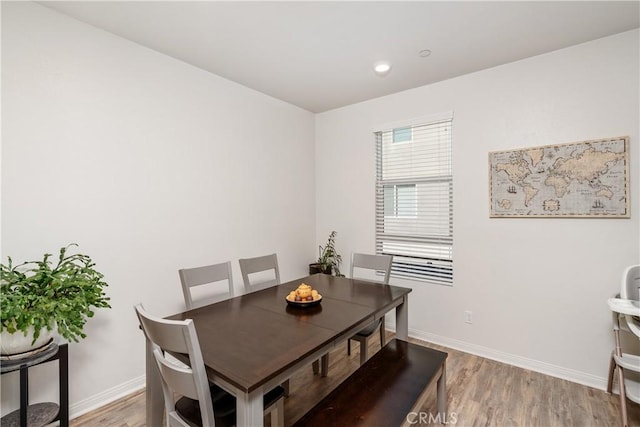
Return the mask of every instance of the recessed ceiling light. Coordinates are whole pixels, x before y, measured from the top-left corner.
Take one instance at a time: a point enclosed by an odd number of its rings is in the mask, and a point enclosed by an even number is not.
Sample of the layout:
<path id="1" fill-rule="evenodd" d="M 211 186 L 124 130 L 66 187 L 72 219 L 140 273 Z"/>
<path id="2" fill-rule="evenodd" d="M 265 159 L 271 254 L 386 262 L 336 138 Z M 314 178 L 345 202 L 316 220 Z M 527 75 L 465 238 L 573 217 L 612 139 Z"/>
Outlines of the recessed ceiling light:
<path id="1" fill-rule="evenodd" d="M 430 56 L 431 54 L 431 50 L 427 49 L 426 49 L 419 51 L 419 56 L 424 58 Z"/>
<path id="2" fill-rule="evenodd" d="M 391 69 L 391 65 L 389 62 L 385 61 L 379 61 L 374 64 L 374 70 L 377 75 L 381 76 L 385 76 L 389 73 Z"/>

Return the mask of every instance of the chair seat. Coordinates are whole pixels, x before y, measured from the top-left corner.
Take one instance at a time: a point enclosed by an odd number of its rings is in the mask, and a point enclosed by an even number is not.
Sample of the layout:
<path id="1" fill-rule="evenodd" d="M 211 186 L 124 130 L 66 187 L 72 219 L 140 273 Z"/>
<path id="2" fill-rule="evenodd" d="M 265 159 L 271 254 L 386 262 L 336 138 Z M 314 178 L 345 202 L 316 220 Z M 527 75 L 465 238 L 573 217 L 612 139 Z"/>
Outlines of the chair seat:
<path id="1" fill-rule="evenodd" d="M 357 333 L 356 336 L 366 337 L 370 336 L 379 331 L 380 323 L 381 325 L 381 320 L 377 320 L 379 321 L 375 321 L 364 328 Z"/>
<path id="2" fill-rule="evenodd" d="M 216 427 L 223 426 L 234 426 L 236 423 L 236 400 L 234 396 L 215 385 L 210 386 L 215 418 Z M 177 413 L 193 427 L 202 427 L 199 402 L 195 400 L 185 397 L 181 397 L 176 403 L 175 409 Z M 285 392 L 281 386 L 278 386 L 273 389 L 264 395 L 263 403 L 266 410 L 284 396 Z"/>
<path id="3" fill-rule="evenodd" d="M 228 398 L 219 399 L 214 405 L 214 414 L 216 427 L 230 427 L 235 425 L 236 421 L 236 404 L 235 399 L 232 395 L 227 394 Z M 176 402 L 175 409 L 181 418 L 193 427 L 203 427 L 200 409 L 199 401 L 186 397 L 182 397 Z"/>

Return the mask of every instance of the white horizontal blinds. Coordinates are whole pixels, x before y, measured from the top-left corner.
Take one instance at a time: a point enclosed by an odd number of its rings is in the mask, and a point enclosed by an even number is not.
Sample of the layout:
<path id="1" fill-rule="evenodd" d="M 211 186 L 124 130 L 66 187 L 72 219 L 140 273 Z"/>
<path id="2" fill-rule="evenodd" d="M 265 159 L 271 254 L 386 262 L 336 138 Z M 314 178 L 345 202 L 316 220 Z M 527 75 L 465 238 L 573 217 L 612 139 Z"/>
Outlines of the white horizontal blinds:
<path id="1" fill-rule="evenodd" d="M 376 203 L 376 252 L 395 255 L 391 275 L 423 280 L 452 283 L 453 210 L 452 197 L 451 134 L 452 120 L 448 119 L 421 125 L 402 127 L 376 132 L 377 160 Z"/>

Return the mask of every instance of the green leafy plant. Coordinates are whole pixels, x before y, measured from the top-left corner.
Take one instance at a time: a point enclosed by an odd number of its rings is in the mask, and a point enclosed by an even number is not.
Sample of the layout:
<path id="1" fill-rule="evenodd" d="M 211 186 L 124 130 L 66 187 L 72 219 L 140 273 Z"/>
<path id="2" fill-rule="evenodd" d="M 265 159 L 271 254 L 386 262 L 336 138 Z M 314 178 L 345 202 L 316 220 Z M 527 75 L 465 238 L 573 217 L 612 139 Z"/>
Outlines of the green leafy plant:
<path id="1" fill-rule="evenodd" d="M 83 328 L 88 318 L 94 316 L 93 308 L 110 308 L 104 289 L 108 284 L 102 280 L 104 275 L 94 269 L 95 265 L 89 256 L 81 254 L 67 255 L 67 250 L 77 244 L 71 244 L 60 249 L 57 264 L 53 265 L 50 254 L 45 254 L 42 261 L 30 261 L 14 266 L 9 256 L 7 264 L 0 264 L 0 296 L 1 318 L 0 331 L 5 330 L 10 333 L 21 331 L 26 336 L 30 327 L 34 327 L 34 343 L 43 328 L 51 330 L 57 327 L 58 333 L 67 340 L 78 342 L 78 338 L 86 338 Z"/>
<path id="2" fill-rule="evenodd" d="M 327 272 L 329 274 L 334 274 L 337 276 L 343 276 L 340 271 L 339 267 L 342 261 L 342 257 L 337 252 L 335 248 L 335 239 L 337 235 L 337 231 L 332 231 L 325 246 L 319 246 L 319 257 L 317 263 L 321 268 L 323 272 Z"/>

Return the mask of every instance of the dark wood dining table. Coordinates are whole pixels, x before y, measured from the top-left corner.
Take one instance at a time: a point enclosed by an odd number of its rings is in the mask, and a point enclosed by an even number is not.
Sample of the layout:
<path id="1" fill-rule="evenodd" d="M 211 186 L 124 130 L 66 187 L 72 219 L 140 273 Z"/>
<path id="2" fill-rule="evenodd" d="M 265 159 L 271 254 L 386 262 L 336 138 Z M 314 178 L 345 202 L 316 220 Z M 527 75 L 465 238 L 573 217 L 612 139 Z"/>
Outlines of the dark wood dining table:
<path id="1" fill-rule="evenodd" d="M 412 289 L 355 279 L 316 274 L 266 289 L 167 317 L 169 319 L 193 319 L 200 344 L 209 380 L 235 395 L 237 400 L 237 427 L 263 427 L 263 394 L 288 379 L 301 368 L 311 369 L 310 365 L 371 322 L 377 320 L 395 308 L 397 338 L 406 340 L 408 336 L 408 295 Z M 146 373 L 146 406 L 147 426 L 161 426 L 164 409 L 160 377 L 147 342 Z M 289 292 L 296 289 L 302 283 L 306 283 L 322 295 L 321 303 L 315 306 L 304 308 L 290 306 L 285 299 Z"/>

